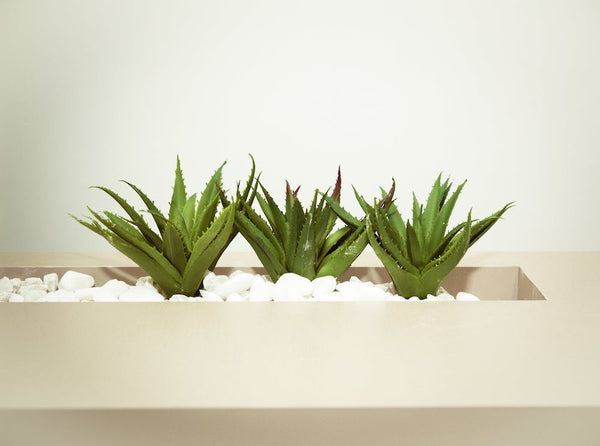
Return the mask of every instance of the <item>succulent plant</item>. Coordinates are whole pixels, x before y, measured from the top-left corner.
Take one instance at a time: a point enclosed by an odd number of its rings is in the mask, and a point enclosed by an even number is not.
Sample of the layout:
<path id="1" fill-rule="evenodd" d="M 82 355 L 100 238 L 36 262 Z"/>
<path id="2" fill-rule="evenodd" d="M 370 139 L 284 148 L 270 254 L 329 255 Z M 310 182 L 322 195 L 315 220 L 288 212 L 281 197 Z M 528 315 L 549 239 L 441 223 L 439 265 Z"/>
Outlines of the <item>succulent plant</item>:
<path id="1" fill-rule="evenodd" d="M 264 186 L 259 182 L 261 192 L 255 194 L 266 221 L 243 199 L 236 213 L 236 225 L 239 231 L 250 244 L 273 281 L 277 280 L 284 273 L 292 272 L 310 279 L 330 275 L 337 277 L 343 273 L 364 249 L 368 243 L 364 224 L 355 219 L 344 227 L 337 229 L 333 229 L 338 218 L 329 203 L 339 203 L 341 191 L 341 175 L 338 168 L 337 179 L 331 195 L 321 194 L 316 190 L 309 208 L 305 210 L 297 197 L 299 188 L 294 191 L 286 181 L 285 210 L 281 210 Z"/>
<path id="2" fill-rule="evenodd" d="M 440 175 L 435 181 L 424 208 L 413 193 L 412 222 L 403 220 L 395 204 L 391 203 L 387 212 L 376 206 L 369 206 L 363 197 L 357 196 L 362 207 L 368 211 L 367 231 L 370 244 L 390 275 L 398 293 L 405 297 L 417 296 L 422 299 L 429 294 L 436 294 L 443 280 L 457 265 L 468 249 L 490 229 L 514 203 L 509 203 L 493 214 L 480 220 L 472 220 L 470 211 L 466 221 L 447 231 L 449 219 L 459 195 L 467 181 L 459 185 L 450 196 L 452 184 L 447 178 L 442 184 Z"/>
<path id="3" fill-rule="evenodd" d="M 115 200 L 130 218 L 123 217 L 109 211 L 97 212 L 87 207 L 92 216 L 85 220 L 72 216 L 75 220 L 104 238 L 114 247 L 132 260 L 150 275 L 168 297 L 177 294 L 194 295 L 198 290 L 208 269 L 212 269 L 225 249 L 237 232 L 234 225 L 236 204 L 228 202 L 222 190 L 222 170 L 225 162 L 216 170 L 198 199 L 196 194 L 187 195 L 178 156 L 174 184 L 168 215 L 161 213 L 152 200 L 136 186 L 126 181 L 123 181 L 133 189 L 145 205 L 155 224 L 158 232 L 152 229 L 141 214 L 115 192 L 108 188 L 100 186 L 90 186 L 105 192 Z M 241 196 L 247 199 L 253 184 L 255 167 L 252 159 L 252 168 L 246 188 Z M 223 205 L 222 211 L 217 212 L 221 201 Z"/>

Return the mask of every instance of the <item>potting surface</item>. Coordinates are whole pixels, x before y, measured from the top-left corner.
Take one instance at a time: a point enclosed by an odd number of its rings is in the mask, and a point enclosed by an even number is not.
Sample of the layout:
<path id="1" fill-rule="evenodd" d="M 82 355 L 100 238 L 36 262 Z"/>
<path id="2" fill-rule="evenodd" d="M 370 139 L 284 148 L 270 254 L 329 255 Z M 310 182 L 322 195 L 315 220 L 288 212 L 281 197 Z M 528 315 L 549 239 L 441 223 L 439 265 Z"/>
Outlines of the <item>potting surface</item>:
<path id="1" fill-rule="evenodd" d="M 600 444 L 600 383 L 600 252 L 468 253 L 461 267 L 519 267 L 546 299 L 472 302 L 283 303 L 197 304 L 132 303 L 104 304 L 0 304 L 0 437 L 18 440 L 30 421 L 45 435 L 46 444 L 77 444 L 52 440 L 52 429 L 39 427 L 43 419 L 66 425 L 76 419 L 95 427 L 111 425 L 126 432 L 141 423 L 161 419 L 179 442 L 193 434 L 223 439 L 214 444 L 259 444 L 241 440 L 254 433 L 260 444 L 365 444 L 395 444 L 401 433 L 414 444 L 461 444 L 460 431 L 485 444 L 561 444 L 577 435 L 576 444 Z M 116 254 L 48 254 L 16 253 L 0 255 L 0 267 L 68 267 L 131 266 L 131 262 Z M 258 264 L 251 255 L 226 254 L 219 264 L 236 267 Z M 501 429 L 518 429 L 516 442 L 509 442 L 510 436 L 494 436 Z M 371 255 L 361 256 L 356 267 L 379 265 Z M 165 444 L 158 432 L 138 444 Z M 296 440 L 280 441 L 297 429 Z M 430 432 L 446 433 L 442 443 Z M 326 442 L 306 440 L 312 433 Z M 219 434 L 226 432 L 231 443 Z"/>

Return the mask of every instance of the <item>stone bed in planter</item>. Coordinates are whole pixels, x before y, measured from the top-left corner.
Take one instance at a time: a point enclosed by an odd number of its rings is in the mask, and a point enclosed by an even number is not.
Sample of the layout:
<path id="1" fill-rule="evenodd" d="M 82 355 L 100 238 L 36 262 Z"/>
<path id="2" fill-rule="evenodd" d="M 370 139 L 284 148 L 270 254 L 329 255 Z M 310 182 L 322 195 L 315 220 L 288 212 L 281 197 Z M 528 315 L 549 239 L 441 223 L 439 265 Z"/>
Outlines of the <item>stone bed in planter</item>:
<path id="1" fill-rule="evenodd" d="M 220 267 L 206 275 L 199 296 L 173 295 L 168 302 L 334 302 L 421 301 L 427 302 L 444 301 L 476 301 L 481 299 L 467 290 L 477 289 L 488 300 L 506 299 L 513 300 L 531 300 L 545 298 L 519 267 L 499 267 L 488 269 L 459 267 L 447 278 L 441 291 L 422 300 L 415 296 L 405 298 L 394 293 L 392 282 L 383 282 L 387 276 L 383 267 L 351 268 L 339 281 L 330 276 L 310 280 L 292 273 L 284 274 L 276 283 L 272 283 L 261 268 L 246 268 L 246 270 Z M 0 302 L 158 302 L 166 300 L 151 279 L 140 269 L 135 267 L 107 268 L 85 268 L 78 271 L 62 268 L 14 268 L 0 268 Z M 487 289 L 481 289 L 484 283 Z"/>

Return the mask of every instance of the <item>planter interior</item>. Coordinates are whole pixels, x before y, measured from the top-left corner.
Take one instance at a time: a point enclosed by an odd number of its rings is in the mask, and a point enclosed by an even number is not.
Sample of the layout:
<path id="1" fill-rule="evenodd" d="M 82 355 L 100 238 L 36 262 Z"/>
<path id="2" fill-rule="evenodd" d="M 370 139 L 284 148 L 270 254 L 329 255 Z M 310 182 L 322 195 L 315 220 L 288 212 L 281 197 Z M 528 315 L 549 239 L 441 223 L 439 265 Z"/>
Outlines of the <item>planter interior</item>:
<path id="1" fill-rule="evenodd" d="M 441 285 L 452 295 L 462 291 L 473 294 L 486 301 L 511 300 L 546 300 L 545 297 L 519 266 L 478 266 L 474 267 L 456 267 Z M 98 285 L 115 278 L 133 284 L 139 277 L 147 275 L 140 267 L 81 267 L 73 266 L 71 267 L 6 267 L 0 268 L 0 277 L 6 276 L 13 278 L 41 277 L 45 274 L 55 272 L 60 276 L 69 270 L 73 270 L 92 275 Z M 347 280 L 352 276 L 356 276 L 362 280 L 369 280 L 375 283 L 383 283 L 392 281 L 383 267 L 352 267 L 337 280 L 342 281 Z M 216 267 L 215 274 L 229 274 L 237 269 L 258 274 L 266 274 L 263 267 Z"/>

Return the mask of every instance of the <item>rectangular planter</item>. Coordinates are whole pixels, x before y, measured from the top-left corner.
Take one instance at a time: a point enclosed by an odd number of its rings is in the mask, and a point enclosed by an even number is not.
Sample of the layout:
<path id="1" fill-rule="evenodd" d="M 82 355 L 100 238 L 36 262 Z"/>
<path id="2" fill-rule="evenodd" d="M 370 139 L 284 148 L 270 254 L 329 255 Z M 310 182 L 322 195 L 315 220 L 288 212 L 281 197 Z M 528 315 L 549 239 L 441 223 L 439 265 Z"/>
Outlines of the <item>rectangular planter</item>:
<path id="1" fill-rule="evenodd" d="M 468 256 L 448 284 L 481 294 L 484 302 L 331 303 L 182 304 L 145 303 L 93 304 L 0 304 L 0 438 L 7 444 L 86 445 L 191 444 L 332 445 L 387 444 L 436 445 L 529 445 L 598 444 L 600 408 L 600 324 L 600 253 L 478 253 Z M 31 265 L 21 271 L 28 276 L 42 268 L 99 268 L 96 272 L 138 275 L 127 261 L 95 256 L 21 255 L 0 257 L 5 269 Z M 383 272 L 372 259 L 364 259 L 353 272 L 371 278 Z M 498 293 L 488 293 L 484 284 L 490 280 L 505 284 Z M 222 263 L 235 268 L 248 264 L 245 259 L 231 257 Z"/>

